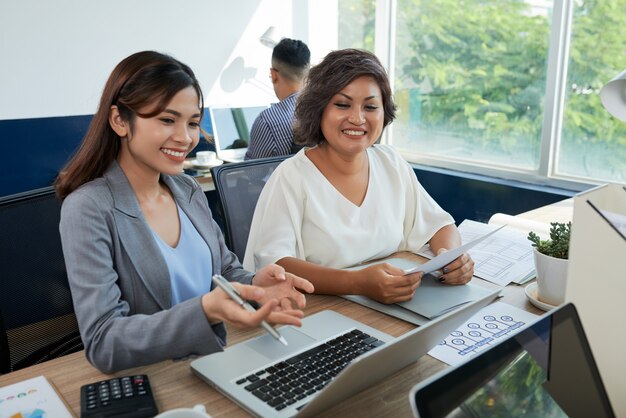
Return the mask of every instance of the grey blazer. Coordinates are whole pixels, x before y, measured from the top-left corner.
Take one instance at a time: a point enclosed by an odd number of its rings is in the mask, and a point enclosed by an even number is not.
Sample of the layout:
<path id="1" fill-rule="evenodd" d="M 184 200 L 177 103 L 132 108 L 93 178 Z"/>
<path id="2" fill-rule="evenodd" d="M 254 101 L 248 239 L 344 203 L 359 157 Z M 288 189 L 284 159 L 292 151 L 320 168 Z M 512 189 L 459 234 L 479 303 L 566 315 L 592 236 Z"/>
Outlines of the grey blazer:
<path id="1" fill-rule="evenodd" d="M 221 324 L 211 327 L 204 313 L 199 296 L 171 307 L 171 289 L 168 269 L 150 229 L 143 216 L 134 192 L 118 163 L 114 161 L 104 175 L 78 188 L 64 200 L 61 212 L 60 230 L 65 261 L 76 314 L 87 358 L 96 368 L 108 373 L 122 369 L 195 354 L 203 355 L 222 350 L 225 340 L 225 327 Z M 211 215 L 205 195 L 196 181 L 187 175 L 169 176 L 163 175 L 162 179 L 171 191 L 178 205 L 186 214 L 210 248 L 214 272 L 219 272 L 229 280 L 250 284 L 253 275 L 242 268 L 235 255 L 226 248 L 221 232 Z"/>

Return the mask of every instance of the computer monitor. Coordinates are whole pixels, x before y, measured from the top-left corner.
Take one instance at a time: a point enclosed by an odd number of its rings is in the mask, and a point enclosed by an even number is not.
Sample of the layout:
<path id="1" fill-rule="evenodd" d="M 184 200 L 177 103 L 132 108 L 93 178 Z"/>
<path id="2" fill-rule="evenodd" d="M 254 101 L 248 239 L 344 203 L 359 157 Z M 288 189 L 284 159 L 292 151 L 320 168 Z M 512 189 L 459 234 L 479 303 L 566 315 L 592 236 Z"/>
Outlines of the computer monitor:
<path id="1" fill-rule="evenodd" d="M 439 374 L 416 385 L 411 392 L 410 401 L 415 415 L 420 418 L 461 417 L 615 417 L 577 312 L 573 304 L 567 304 L 546 314 L 523 330 L 487 350 L 483 351 L 457 367 L 448 369 Z"/>
<path id="2" fill-rule="evenodd" d="M 258 116 L 263 110 L 268 108 L 268 106 L 253 106 L 249 107 L 211 107 L 210 112 L 211 122 L 216 151 L 218 158 L 225 161 L 232 162 L 243 161 L 250 141 L 250 131 L 254 122 Z"/>

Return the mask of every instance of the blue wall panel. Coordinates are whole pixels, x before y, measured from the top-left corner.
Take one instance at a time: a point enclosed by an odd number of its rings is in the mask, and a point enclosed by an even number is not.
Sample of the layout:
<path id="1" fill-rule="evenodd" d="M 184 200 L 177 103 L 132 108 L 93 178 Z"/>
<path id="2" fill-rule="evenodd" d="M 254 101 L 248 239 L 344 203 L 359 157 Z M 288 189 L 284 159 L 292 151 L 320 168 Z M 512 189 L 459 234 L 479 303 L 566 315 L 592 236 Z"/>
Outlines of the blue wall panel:
<path id="1" fill-rule="evenodd" d="M 0 142 L 4 148 L 0 158 L 0 197 L 49 186 L 53 183 L 58 173 L 78 147 L 88 128 L 92 115 L 6 120 L 0 120 Z M 208 113 L 205 108 L 205 113 L 202 124 L 204 130 L 211 134 L 212 128 Z M 212 145 L 202 140 L 196 150 L 211 149 Z"/>
<path id="2" fill-rule="evenodd" d="M 515 215 L 574 196 L 575 192 L 566 190 L 495 178 L 423 166 L 414 166 L 414 170 L 420 183 L 442 208 L 450 213 L 458 225 L 465 219 L 487 222 L 492 215 L 497 212 Z"/>
<path id="3" fill-rule="evenodd" d="M 0 196 L 18 193 L 51 185 L 56 177 L 59 170 L 77 147 L 86 131 L 92 116 L 88 115 L 78 116 L 8 120 L 0 120 L 0 140 L 4 149 L 0 163 Z"/>

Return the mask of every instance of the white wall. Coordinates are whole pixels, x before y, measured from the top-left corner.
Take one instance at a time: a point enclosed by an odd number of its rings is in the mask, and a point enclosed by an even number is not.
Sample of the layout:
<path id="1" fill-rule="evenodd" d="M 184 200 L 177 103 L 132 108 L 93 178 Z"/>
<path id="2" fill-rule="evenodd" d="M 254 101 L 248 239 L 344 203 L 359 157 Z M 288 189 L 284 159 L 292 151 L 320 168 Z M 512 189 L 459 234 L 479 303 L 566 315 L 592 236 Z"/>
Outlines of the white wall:
<path id="1" fill-rule="evenodd" d="M 314 63 L 337 45 L 337 0 L 183 0 L 176 2 L 161 0 L 0 0 L 0 120 L 87 114 L 94 113 L 105 81 L 113 67 L 123 58 L 134 52 L 151 49 L 171 54 L 191 67 L 200 81 L 205 95 L 205 104 L 256 104 L 276 101 L 269 79 L 271 49 L 260 44 L 258 37 L 270 26 L 275 26 L 281 35 L 303 40 L 310 46 Z"/>

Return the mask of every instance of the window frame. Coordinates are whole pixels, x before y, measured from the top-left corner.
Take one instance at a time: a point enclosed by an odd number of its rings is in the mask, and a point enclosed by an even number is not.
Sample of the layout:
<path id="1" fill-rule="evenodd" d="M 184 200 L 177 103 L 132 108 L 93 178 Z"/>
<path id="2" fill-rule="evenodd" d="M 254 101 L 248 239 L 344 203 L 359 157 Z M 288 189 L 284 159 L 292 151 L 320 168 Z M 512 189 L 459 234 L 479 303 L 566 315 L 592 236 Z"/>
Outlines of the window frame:
<path id="1" fill-rule="evenodd" d="M 542 128 L 538 169 L 533 170 L 513 169 L 503 164 L 478 162 L 459 158 L 424 155 L 416 151 L 400 150 L 404 158 L 413 163 L 475 174 L 576 191 L 581 191 L 606 182 L 567 174 L 556 173 L 557 161 L 561 137 L 565 96 L 574 4 L 572 0 L 553 0 L 552 26 L 549 37 L 544 114 L 544 119 Z M 375 53 L 387 68 L 392 89 L 395 93 L 395 69 L 396 23 L 397 0 L 376 0 Z M 381 142 L 393 145 L 393 123 L 384 132 Z"/>

